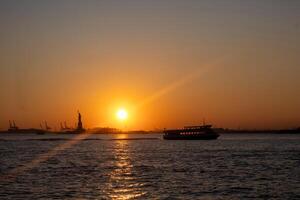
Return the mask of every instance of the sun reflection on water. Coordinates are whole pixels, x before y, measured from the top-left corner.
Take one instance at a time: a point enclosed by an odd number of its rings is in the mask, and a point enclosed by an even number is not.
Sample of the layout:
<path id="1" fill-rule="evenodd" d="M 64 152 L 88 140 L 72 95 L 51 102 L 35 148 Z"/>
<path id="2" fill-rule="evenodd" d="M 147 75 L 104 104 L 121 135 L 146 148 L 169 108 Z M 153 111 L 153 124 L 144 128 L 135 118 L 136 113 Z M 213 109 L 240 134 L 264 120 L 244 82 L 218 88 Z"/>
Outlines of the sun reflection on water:
<path id="1" fill-rule="evenodd" d="M 116 134 L 116 139 L 127 139 L 128 137 L 129 136 L 125 133 L 119 133 L 121 134 Z"/>
<path id="2" fill-rule="evenodd" d="M 112 163 L 113 167 L 112 171 L 109 174 L 109 180 L 104 192 L 112 199 L 120 200 L 124 200 L 133 199 L 144 195 L 147 193 L 143 189 L 143 184 L 139 182 L 137 175 L 134 173 L 131 155 L 128 143 L 128 141 L 124 140 L 118 140 L 114 141 L 114 145 L 113 151 L 114 159 Z"/>

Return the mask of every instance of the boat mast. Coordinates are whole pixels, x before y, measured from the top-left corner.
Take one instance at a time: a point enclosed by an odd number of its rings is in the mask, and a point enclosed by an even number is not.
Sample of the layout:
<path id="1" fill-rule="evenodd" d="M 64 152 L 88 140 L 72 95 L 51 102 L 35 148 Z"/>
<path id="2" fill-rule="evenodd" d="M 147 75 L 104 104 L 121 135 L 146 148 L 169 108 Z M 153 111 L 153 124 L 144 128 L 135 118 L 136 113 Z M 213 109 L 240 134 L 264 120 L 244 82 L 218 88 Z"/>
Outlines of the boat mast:
<path id="1" fill-rule="evenodd" d="M 71 128 L 69 126 L 68 128 L 66 121 L 64 121 L 64 129 L 67 130 Z"/>
<path id="2" fill-rule="evenodd" d="M 45 121 L 45 128 L 46 130 L 50 130 L 52 128 L 48 126 L 47 121 Z"/>
<path id="3" fill-rule="evenodd" d="M 60 122 L 60 123 L 61 130 L 65 130 L 64 129 L 62 122 Z"/>
<path id="4" fill-rule="evenodd" d="M 18 129 L 18 127 L 16 125 L 14 119 L 13 122 L 13 127 L 14 129 Z"/>

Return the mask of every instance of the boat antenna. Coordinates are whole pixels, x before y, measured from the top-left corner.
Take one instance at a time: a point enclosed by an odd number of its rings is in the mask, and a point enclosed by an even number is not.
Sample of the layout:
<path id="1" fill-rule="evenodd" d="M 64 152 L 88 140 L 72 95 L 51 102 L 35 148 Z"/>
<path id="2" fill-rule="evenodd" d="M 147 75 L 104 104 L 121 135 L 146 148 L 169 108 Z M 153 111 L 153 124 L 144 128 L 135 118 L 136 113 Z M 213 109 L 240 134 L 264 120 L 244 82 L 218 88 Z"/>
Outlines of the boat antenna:
<path id="1" fill-rule="evenodd" d="M 41 129 L 43 129 L 43 127 L 41 123 L 40 124 Z"/>
<path id="2" fill-rule="evenodd" d="M 10 120 L 9 121 L 9 127 L 12 128 L 12 124 Z"/>

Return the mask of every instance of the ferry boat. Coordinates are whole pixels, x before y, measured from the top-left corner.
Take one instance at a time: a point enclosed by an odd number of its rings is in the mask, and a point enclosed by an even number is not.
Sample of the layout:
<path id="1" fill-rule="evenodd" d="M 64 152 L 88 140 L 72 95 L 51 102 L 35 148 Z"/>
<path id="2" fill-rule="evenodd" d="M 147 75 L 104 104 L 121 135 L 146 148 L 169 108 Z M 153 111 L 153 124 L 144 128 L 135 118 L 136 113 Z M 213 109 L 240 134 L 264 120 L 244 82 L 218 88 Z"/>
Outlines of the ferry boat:
<path id="1" fill-rule="evenodd" d="M 199 126 L 186 126 L 182 129 L 164 130 L 164 132 L 163 139 L 168 140 L 212 140 L 217 139 L 220 135 L 214 131 L 211 127 L 213 126 L 211 125 L 203 125 Z"/>

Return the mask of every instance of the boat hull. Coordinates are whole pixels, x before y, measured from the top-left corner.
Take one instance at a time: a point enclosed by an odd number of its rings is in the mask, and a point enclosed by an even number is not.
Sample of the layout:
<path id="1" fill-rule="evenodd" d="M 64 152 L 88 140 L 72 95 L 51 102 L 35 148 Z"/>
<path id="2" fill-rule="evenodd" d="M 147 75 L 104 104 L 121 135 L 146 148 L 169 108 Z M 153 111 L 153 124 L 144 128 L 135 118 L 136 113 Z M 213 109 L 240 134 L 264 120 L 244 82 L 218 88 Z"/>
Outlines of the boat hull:
<path id="1" fill-rule="evenodd" d="M 204 134 L 202 135 L 165 135 L 164 134 L 163 139 L 168 140 L 214 140 L 218 138 L 220 136 L 217 134 Z"/>
<path id="2" fill-rule="evenodd" d="M 87 131 L 84 129 L 76 129 L 74 130 L 60 131 L 54 133 L 61 134 L 79 134 L 84 133 Z"/>
<path id="3" fill-rule="evenodd" d="M 0 133 L 11 134 L 44 134 L 45 132 L 44 130 L 38 129 L 9 129 L 6 131 L 1 131 Z"/>

